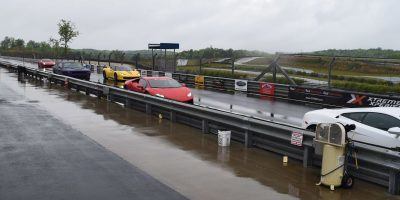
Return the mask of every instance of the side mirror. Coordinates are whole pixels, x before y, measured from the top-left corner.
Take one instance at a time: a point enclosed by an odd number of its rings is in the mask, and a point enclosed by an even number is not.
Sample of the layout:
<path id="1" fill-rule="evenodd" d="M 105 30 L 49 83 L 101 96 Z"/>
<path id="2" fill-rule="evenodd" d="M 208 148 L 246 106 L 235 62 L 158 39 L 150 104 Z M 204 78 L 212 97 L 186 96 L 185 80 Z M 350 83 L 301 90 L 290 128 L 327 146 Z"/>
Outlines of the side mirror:
<path id="1" fill-rule="evenodd" d="M 181 83 L 182 87 L 186 87 L 186 84 L 185 83 Z"/>
<path id="2" fill-rule="evenodd" d="M 400 128 L 398 127 L 393 127 L 388 130 L 388 131 L 390 134 L 394 134 L 398 136 L 400 136 Z"/>

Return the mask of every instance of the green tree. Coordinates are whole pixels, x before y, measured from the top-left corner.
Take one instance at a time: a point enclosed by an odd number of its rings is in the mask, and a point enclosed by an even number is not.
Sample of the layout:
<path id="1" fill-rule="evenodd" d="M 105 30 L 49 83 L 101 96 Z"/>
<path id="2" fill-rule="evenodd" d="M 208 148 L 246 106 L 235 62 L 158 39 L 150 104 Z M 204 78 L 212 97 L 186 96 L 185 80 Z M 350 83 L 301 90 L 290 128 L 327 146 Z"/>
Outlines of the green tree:
<path id="1" fill-rule="evenodd" d="M 26 43 L 26 48 L 31 50 L 39 48 L 40 45 L 38 45 L 40 44 L 32 40 L 29 40 L 27 44 Z"/>
<path id="2" fill-rule="evenodd" d="M 16 39 L 13 45 L 15 49 L 16 48 L 19 49 L 23 49 L 25 46 L 25 41 L 22 39 Z"/>
<path id="3" fill-rule="evenodd" d="M 113 49 L 112 54 L 116 61 L 120 62 L 122 63 L 124 59 L 125 55 L 126 54 L 122 51 L 118 50 L 114 50 Z"/>
<path id="4" fill-rule="evenodd" d="M 64 47 L 64 55 L 67 55 L 68 48 L 68 44 L 76 37 L 80 34 L 79 33 L 76 29 L 76 26 L 70 21 L 69 21 L 62 19 L 58 24 L 59 29 L 58 33 L 59 33 L 61 45 Z"/>
<path id="5" fill-rule="evenodd" d="M 13 44 L 15 39 L 11 37 L 7 37 L 9 36 L 5 37 L 3 41 L 2 41 L 0 45 L 2 49 L 7 49 L 12 48 Z"/>

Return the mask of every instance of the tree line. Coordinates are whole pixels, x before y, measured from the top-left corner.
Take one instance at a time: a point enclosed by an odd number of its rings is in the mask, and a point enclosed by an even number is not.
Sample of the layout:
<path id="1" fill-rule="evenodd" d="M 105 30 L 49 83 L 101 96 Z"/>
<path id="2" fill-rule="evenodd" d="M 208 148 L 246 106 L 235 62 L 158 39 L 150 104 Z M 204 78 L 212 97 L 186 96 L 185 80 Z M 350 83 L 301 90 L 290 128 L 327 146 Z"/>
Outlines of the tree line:
<path id="1" fill-rule="evenodd" d="M 224 49 L 209 47 L 208 48 L 196 50 L 191 49 L 189 50 L 180 52 L 179 55 L 180 58 L 192 59 L 197 58 L 205 58 L 209 59 L 214 58 L 229 58 L 236 57 L 234 58 L 251 57 L 264 57 L 272 55 L 265 52 L 257 51 L 242 50 Z"/>
<path id="2" fill-rule="evenodd" d="M 70 21 L 62 19 L 58 24 L 58 29 L 59 39 L 51 38 L 47 41 L 42 41 L 38 42 L 31 40 L 27 42 L 20 38 L 16 38 L 7 36 L 0 42 L 0 53 L 4 55 L 37 57 L 38 56 L 53 57 L 66 56 L 68 52 L 69 48 L 69 43 L 80 34 L 76 29 L 76 26 Z"/>
<path id="3" fill-rule="evenodd" d="M 375 48 L 372 48 L 368 49 L 331 49 L 320 51 L 316 51 L 311 53 L 311 54 L 327 56 L 336 56 L 355 57 L 376 58 L 383 59 L 400 59 L 400 51 L 396 50 L 389 49 Z"/>

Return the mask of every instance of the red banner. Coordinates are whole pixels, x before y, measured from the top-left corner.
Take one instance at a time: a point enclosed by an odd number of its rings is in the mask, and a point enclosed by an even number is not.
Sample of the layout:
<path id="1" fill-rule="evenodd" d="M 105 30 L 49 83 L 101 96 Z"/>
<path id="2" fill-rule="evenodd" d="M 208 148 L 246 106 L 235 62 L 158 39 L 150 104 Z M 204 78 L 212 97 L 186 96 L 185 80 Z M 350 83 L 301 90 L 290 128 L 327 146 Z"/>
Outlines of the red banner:
<path id="1" fill-rule="evenodd" d="M 274 96 L 275 92 L 275 85 L 272 83 L 270 83 L 260 82 L 259 92 L 261 95 L 265 95 Z"/>

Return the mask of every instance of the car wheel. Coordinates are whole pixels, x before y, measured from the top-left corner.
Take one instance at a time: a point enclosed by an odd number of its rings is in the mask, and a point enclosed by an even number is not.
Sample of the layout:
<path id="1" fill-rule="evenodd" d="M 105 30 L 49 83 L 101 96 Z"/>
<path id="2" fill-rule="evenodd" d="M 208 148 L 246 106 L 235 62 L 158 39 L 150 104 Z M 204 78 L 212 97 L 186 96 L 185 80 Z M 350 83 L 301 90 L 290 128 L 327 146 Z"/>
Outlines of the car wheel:
<path id="1" fill-rule="evenodd" d="M 103 70 L 103 79 L 106 80 L 107 79 L 106 74 Z"/>
<path id="2" fill-rule="evenodd" d="M 346 173 L 345 173 L 342 179 L 342 187 L 348 189 L 346 188 L 350 188 L 353 187 L 354 183 L 354 177 Z"/>
<path id="3" fill-rule="evenodd" d="M 115 72 L 114 77 L 115 82 L 119 81 L 118 80 L 118 76 Z"/>

